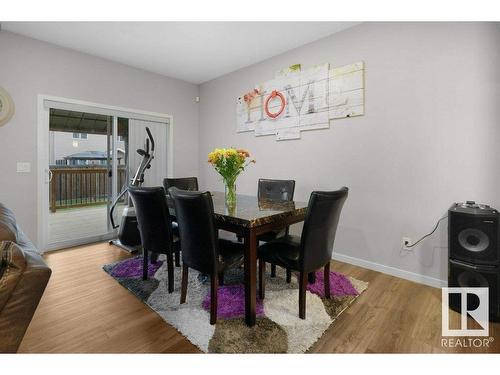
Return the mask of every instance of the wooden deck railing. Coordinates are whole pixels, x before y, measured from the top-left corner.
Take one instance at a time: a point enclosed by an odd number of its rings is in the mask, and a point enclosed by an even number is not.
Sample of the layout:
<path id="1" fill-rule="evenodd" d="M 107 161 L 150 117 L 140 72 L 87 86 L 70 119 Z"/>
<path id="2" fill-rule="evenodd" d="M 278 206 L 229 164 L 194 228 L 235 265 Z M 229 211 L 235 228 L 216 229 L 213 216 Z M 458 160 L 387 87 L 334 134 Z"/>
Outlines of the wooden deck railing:
<path id="1" fill-rule="evenodd" d="M 52 174 L 49 197 L 50 201 L 50 211 L 55 213 L 57 209 L 71 207 L 79 207 L 106 203 L 109 195 L 111 179 L 108 176 L 108 171 L 106 167 L 94 166 L 50 166 L 50 170 Z M 124 166 L 119 166 L 118 171 L 118 183 L 119 189 L 124 185 L 126 177 L 126 171 Z"/>

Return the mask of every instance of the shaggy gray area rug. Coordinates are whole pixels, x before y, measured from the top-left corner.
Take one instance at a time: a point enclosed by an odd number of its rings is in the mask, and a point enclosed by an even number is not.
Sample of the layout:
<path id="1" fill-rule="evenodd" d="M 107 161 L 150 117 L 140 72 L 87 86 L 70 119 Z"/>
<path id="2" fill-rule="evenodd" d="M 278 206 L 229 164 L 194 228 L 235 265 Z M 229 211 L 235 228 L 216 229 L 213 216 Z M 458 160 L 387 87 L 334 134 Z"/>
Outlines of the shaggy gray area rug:
<path id="1" fill-rule="evenodd" d="M 216 325 L 209 325 L 209 284 L 201 278 L 198 272 L 190 269 L 186 304 L 180 304 L 181 269 L 176 266 L 174 279 L 175 289 L 170 295 L 167 291 L 167 267 L 162 258 L 155 264 L 151 264 L 148 269 L 149 279 L 142 281 L 142 259 L 137 257 L 104 266 L 104 270 L 151 308 L 203 352 L 232 353 L 304 353 L 317 341 L 339 315 L 368 287 L 368 283 L 334 272 L 330 274 L 332 297 L 325 299 L 322 292 L 323 274 L 318 270 L 316 283 L 309 285 L 306 298 L 306 320 L 301 320 L 298 315 L 298 286 L 296 277 L 292 277 L 292 283 L 286 283 L 285 271 L 278 267 L 276 278 L 271 278 L 269 272 L 266 273 L 266 295 L 263 301 L 257 300 L 257 325 L 249 329 L 244 322 L 244 302 L 243 269 L 230 270 L 225 276 L 225 283 L 218 291 L 218 319 Z"/>

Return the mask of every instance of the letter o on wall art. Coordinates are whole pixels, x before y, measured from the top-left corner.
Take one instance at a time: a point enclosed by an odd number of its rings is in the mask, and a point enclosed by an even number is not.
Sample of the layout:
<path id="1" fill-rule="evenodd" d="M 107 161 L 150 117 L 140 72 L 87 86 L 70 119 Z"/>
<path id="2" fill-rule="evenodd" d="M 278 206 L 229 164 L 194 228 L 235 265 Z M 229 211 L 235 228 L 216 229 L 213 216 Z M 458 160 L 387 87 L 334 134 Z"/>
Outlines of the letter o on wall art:
<path id="1" fill-rule="evenodd" d="M 286 105 L 286 102 L 284 96 L 279 92 L 275 90 L 267 97 L 267 98 L 265 102 L 265 111 L 268 117 L 273 118 L 275 118 L 279 116 L 283 111 Z M 278 98 L 281 102 L 280 107 L 278 111 L 273 113 L 269 110 L 269 103 L 273 98 Z"/>
<path id="2" fill-rule="evenodd" d="M 4 125 L 11 119 L 14 114 L 15 109 L 13 100 L 6 90 L 1 87 L 0 88 L 0 126 Z"/>

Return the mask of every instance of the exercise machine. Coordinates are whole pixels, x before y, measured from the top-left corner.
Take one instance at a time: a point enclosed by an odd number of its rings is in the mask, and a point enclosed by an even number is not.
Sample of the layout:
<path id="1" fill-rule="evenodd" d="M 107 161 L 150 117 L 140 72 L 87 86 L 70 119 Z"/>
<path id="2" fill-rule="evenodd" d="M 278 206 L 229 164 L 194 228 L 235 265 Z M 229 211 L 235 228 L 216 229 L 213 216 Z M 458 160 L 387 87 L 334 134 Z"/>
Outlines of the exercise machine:
<path id="1" fill-rule="evenodd" d="M 109 244 L 117 246 L 131 253 L 141 250 L 141 242 L 140 235 L 137 223 L 137 217 L 130 196 L 127 200 L 127 205 L 123 211 L 120 224 L 116 226 L 114 219 L 114 210 L 119 201 L 127 192 L 130 187 L 138 187 L 143 184 L 145 171 L 151 167 L 151 162 L 154 158 L 155 142 L 150 130 L 147 126 L 146 129 L 147 136 L 145 140 L 145 149 L 137 149 L 136 151 L 142 158 L 141 162 L 133 177 L 131 178 L 130 183 L 125 186 L 112 204 L 109 215 L 113 229 L 119 228 L 118 235 L 116 239 L 109 241 Z"/>

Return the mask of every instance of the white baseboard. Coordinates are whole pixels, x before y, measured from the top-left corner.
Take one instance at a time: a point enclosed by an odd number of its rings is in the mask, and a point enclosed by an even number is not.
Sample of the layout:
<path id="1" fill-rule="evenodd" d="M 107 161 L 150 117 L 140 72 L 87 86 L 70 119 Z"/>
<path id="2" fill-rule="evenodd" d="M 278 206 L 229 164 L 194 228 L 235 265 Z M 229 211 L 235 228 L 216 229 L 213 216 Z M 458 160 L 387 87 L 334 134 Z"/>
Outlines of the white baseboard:
<path id="1" fill-rule="evenodd" d="M 49 244 L 43 249 L 39 249 L 40 254 L 44 254 L 53 251 L 84 245 L 106 241 L 110 240 L 116 237 L 114 233 L 102 234 L 104 235 L 93 236 L 81 239 L 71 240 L 67 240 L 53 243 Z"/>
<path id="2" fill-rule="evenodd" d="M 419 274 L 393 267 L 384 265 L 338 253 L 333 253 L 332 259 L 358 266 L 383 273 L 415 282 L 433 287 L 439 288 L 447 286 L 447 281 Z"/>

